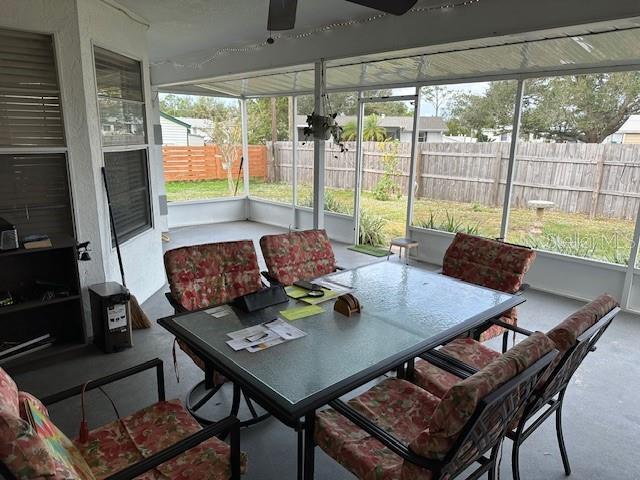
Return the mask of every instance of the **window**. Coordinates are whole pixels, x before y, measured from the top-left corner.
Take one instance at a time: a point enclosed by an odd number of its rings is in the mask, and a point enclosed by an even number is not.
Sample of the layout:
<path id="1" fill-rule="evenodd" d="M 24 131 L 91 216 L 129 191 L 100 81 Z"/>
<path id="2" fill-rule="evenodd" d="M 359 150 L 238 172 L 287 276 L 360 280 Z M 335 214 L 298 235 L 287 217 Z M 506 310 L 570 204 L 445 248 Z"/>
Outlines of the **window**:
<path id="1" fill-rule="evenodd" d="M 43 234 L 51 236 L 74 236 L 74 230 L 66 158 L 64 151 L 65 141 L 60 94 L 52 37 L 48 35 L 0 29 L 0 146 L 4 150 L 0 157 L 0 216 L 16 226 L 20 237 L 33 234 Z M 31 148 L 39 150 L 30 153 Z"/>
<path id="2" fill-rule="evenodd" d="M 142 75 L 140 62 L 95 46 L 94 51 L 98 97 L 100 115 L 103 146 L 128 145 L 138 145 L 146 143 L 146 135 Z"/>
<path id="3" fill-rule="evenodd" d="M 151 212 L 149 200 L 149 188 L 146 150 L 133 150 L 135 151 L 105 152 L 104 157 L 113 215 L 119 242 L 124 242 L 149 228 L 151 224 Z"/>
<path id="4" fill-rule="evenodd" d="M 97 93 L 100 113 L 102 140 L 104 150 L 104 162 L 108 183 L 114 222 L 120 244 L 152 227 L 146 138 L 145 111 L 141 66 L 140 62 L 98 47 L 94 47 Z"/>

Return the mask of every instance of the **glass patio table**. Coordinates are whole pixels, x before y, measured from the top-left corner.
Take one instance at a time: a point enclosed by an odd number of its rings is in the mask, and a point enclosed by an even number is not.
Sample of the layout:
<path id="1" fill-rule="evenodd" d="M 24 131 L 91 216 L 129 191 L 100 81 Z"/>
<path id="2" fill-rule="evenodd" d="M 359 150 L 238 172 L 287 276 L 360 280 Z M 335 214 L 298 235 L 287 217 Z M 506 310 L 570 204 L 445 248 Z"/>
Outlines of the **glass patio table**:
<path id="1" fill-rule="evenodd" d="M 313 476 L 313 425 L 316 410 L 385 373 L 400 367 L 423 353 L 483 324 L 523 302 L 523 298 L 470 284 L 436 273 L 406 265 L 385 261 L 329 275 L 323 278 L 351 289 L 362 305 L 362 313 L 347 317 L 333 310 L 334 299 L 321 303 L 322 313 L 295 321 L 294 325 L 307 333 L 305 337 L 288 342 L 254 353 L 232 350 L 226 343 L 229 333 L 277 318 L 280 311 L 298 304 L 295 299 L 251 314 L 234 309 L 235 314 L 216 319 L 202 310 L 159 319 L 160 324 L 191 347 L 205 360 L 207 377 L 214 369 L 220 371 L 266 410 L 291 427 L 305 431 L 304 465 L 305 479 Z"/>

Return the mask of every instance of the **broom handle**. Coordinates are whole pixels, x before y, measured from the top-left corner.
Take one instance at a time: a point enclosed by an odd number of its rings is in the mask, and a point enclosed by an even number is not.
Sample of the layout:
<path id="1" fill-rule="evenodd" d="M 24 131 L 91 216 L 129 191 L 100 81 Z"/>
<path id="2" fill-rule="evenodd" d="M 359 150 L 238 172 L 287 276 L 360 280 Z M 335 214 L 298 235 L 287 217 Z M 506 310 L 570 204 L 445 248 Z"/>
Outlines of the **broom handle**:
<path id="1" fill-rule="evenodd" d="M 240 175 L 243 168 L 244 158 L 242 155 L 238 172 L 238 176 L 237 176 L 235 189 L 234 196 L 237 196 L 238 187 L 239 185 Z"/>
<path id="2" fill-rule="evenodd" d="M 116 250 L 123 285 L 126 289 L 126 284 L 125 277 L 119 243 L 112 208 L 110 195 L 106 173 L 104 165 L 101 169 L 104 184 L 107 198 L 109 215 L 111 228 L 114 237 Z"/>

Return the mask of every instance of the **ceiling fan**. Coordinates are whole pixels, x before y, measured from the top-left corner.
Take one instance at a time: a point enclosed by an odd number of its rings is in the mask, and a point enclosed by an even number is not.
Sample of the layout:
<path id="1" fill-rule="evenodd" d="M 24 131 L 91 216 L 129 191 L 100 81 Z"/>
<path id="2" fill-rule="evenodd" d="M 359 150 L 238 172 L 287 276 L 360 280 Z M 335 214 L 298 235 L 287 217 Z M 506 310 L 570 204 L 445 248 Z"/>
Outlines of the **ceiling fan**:
<path id="1" fill-rule="evenodd" d="M 268 25 L 267 27 L 269 31 L 275 31 L 290 30 L 294 28 L 296 18 L 297 0 L 270 0 L 269 8 Z M 347 1 L 378 10 L 387 13 L 395 15 L 402 15 L 409 11 L 417 2 L 417 0 L 345 0 Z"/>

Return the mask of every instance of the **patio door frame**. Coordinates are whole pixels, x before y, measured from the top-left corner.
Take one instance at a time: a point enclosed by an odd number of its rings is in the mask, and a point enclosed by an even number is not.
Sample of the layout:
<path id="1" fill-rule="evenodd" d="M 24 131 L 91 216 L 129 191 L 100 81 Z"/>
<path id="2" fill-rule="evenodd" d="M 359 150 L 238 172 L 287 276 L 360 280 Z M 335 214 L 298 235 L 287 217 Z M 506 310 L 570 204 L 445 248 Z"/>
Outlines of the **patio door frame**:
<path id="1" fill-rule="evenodd" d="M 413 214 L 414 194 L 414 187 L 416 175 L 416 158 L 418 142 L 419 137 L 418 133 L 420 113 L 421 93 L 421 88 L 417 86 L 413 95 L 395 95 L 379 97 L 365 97 L 362 91 L 359 92 L 358 101 L 356 148 L 356 155 L 354 209 L 354 244 L 359 245 L 359 236 L 361 209 L 361 202 L 363 167 L 363 147 L 364 115 L 366 103 L 382 103 L 404 101 L 410 101 L 414 102 L 413 125 L 409 174 L 407 189 L 407 208 L 405 222 L 405 236 L 409 237 L 410 233 L 410 227 Z"/>

